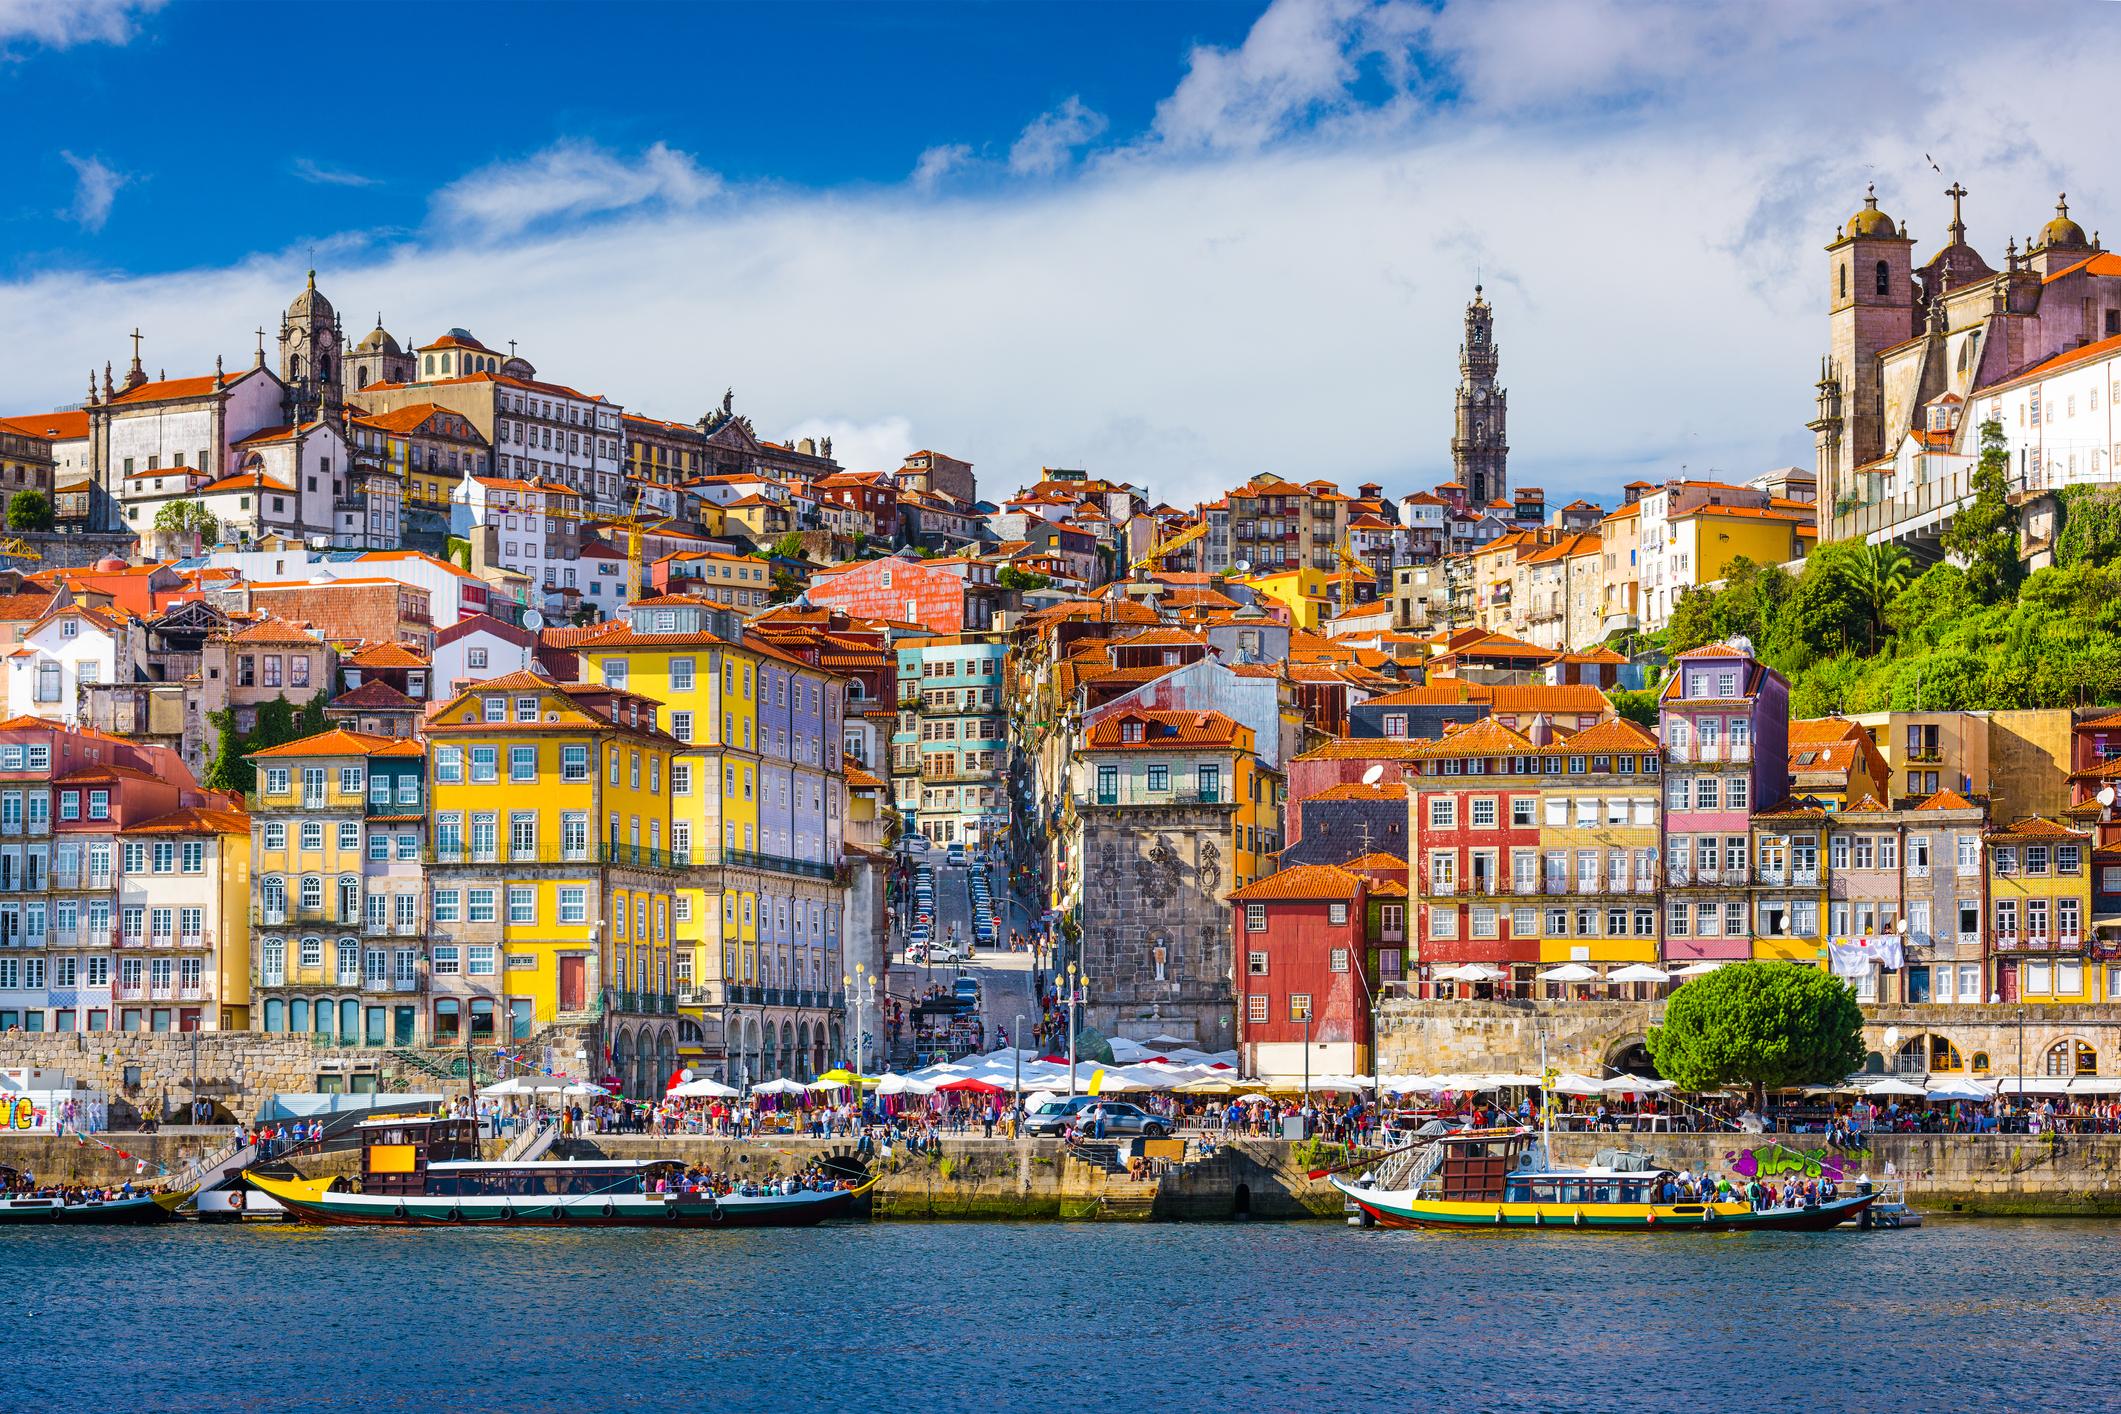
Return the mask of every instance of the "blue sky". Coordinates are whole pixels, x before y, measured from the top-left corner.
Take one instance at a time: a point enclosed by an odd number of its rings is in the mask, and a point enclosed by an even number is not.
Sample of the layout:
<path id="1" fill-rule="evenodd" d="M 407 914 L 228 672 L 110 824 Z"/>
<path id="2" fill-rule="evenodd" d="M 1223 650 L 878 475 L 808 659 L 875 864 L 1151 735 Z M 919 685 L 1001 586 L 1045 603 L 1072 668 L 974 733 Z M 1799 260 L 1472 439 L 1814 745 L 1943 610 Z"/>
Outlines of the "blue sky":
<path id="1" fill-rule="evenodd" d="M 493 344 L 516 340 L 544 374 L 660 417 L 693 418 L 730 387 L 764 436 L 831 434 L 844 464 L 880 468 L 923 446 L 970 458 L 990 493 L 1033 479 L 1041 465 L 1087 466 L 1188 504 L 1263 470 L 1413 491 L 1445 478 L 1460 313 L 1476 276 L 1487 282 L 1510 397 L 1513 482 L 1609 501 L 1636 476 L 1747 474 L 1810 458 L 1810 388 L 1824 340 L 1825 240 L 1871 183 L 1928 253 L 1948 219 L 1943 187 L 1964 181 L 1974 243 L 1990 256 L 2046 220 L 2061 189 L 2086 227 L 2121 229 L 2104 109 L 2121 48 L 2121 6 L 2076 2 L 1997 13 L 1977 4 L 1834 0 L 1726 7 L 1650 0 L 1273 0 L 1273 4 L 243 5 L 115 0 L 0 0 L 0 85 L 13 168 L 0 220 L 0 413 L 62 406 L 142 328 L 151 373 L 243 364 L 313 264 L 356 337 L 377 311 L 407 341 L 461 325 Z"/>

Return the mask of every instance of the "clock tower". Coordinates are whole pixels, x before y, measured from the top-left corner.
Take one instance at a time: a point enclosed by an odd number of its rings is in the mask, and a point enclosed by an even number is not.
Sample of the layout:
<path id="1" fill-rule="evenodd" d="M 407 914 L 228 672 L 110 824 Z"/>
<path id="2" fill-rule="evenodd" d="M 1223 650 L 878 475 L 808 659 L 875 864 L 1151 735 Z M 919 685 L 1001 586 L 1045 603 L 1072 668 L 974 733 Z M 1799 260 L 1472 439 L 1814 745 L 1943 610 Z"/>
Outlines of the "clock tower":
<path id="1" fill-rule="evenodd" d="M 1477 512 L 1493 501 L 1508 499 L 1507 475 L 1506 392 L 1496 382 L 1499 360 L 1492 329 L 1492 308 L 1484 299 L 1482 287 L 1476 284 L 1474 299 L 1466 307 L 1459 363 L 1461 376 L 1456 395 L 1452 451 L 1454 479 L 1465 486 L 1468 502 Z"/>

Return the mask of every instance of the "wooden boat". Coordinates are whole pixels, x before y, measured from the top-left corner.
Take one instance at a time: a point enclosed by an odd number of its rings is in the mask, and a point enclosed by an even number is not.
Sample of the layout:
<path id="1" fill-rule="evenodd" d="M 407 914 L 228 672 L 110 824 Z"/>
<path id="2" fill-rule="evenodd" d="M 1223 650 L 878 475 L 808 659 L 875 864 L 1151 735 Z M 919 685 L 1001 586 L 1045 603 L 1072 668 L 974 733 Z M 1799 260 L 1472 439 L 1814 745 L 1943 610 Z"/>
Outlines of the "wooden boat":
<path id="1" fill-rule="evenodd" d="M 172 1221 L 176 1209 L 190 1195 L 190 1190 L 174 1192 L 140 1192 L 128 1197 L 100 1200 L 71 1200 L 58 1196 L 39 1196 L 7 1190 L 0 1184 L 0 1225 L 16 1224 L 114 1226 L 139 1225 Z M 11 1180 L 20 1175 L 17 1170 L 0 1168 L 0 1176 Z"/>
<path id="2" fill-rule="evenodd" d="M 477 1160 L 477 1126 L 474 1120 L 388 1118 L 361 1125 L 362 1171 L 360 1178 L 283 1176 L 246 1169 L 245 1180 L 302 1220 L 339 1225 L 451 1227 L 704 1227 L 805 1226 L 850 1214 L 863 1189 L 801 1190 L 791 1194 L 725 1195 L 653 1191 L 657 1180 L 681 1172 L 683 1165 L 671 1160 L 571 1160 L 496 1162 Z"/>
<path id="3" fill-rule="evenodd" d="M 1546 1164 L 1530 1130 L 1486 1130 L 1444 1135 L 1397 1166 L 1389 1164 L 1374 1183 L 1331 1179 L 1368 1222 L 1379 1226 L 1464 1229 L 1541 1228 L 1575 1231 L 1644 1231 L 1825 1230 L 1862 1219 L 1878 1195 L 1867 1191 L 1804 1207 L 1756 1209 L 1747 1201 L 1663 1202 L 1658 1192 L 1673 1172 L 1638 1155 L 1609 1154 L 1589 1168 L 1557 1168 Z"/>

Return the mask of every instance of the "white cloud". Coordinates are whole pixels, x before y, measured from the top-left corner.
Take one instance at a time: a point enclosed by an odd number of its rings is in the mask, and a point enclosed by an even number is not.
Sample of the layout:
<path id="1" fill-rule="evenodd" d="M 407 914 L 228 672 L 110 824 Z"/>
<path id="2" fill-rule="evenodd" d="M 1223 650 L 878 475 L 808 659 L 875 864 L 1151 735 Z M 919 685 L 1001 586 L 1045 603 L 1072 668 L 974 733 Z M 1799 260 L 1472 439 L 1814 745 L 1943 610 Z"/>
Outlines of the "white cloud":
<path id="1" fill-rule="evenodd" d="M 934 146 L 922 151 L 909 180 L 915 191 L 925 195 L 934 193 L 948 176 L 970 164 L 973 159 L 973 149 L 968 145 L 960 143 Z"/>
<path id="2" fill-rule="evenodd" d="M 695 208 L 721 192 L 721 179 L 685 153 L 658 142 L 632 161 L 589 142 L 567 139 L 520 161 L 499 163 L 476 171 L 438 191 L 434 201 L 435 213 L 451 229 L 488 239 L 509 237 L 560 218 L 593 216 L 653 204 L 680 211 Z"/>
<path id="3" fill-rule="evenodd" d="M 833 417 L 802 417 L 795 420 L 784 436 L 770 438 L 791 445 L 800 438 L 831 439 L 832 456 L 848 470 L 896 470 L 906 454 L 919 448 L 911 421 L 903 415 L 890 415 L 862 423 Z"/>
<path id="4" fill-rule="evenodd" d="M 1156 112 L 1153 135 L 1159 145 L 1179 150 L 1253 150 L 1324 111 L 1338 111 L 1349 102 L 1348 88 L 1355 75 L 1356 51 L 1366 47 L 1365 0 L 1276 0 L 1235 50 L 1202 44 L 1191 52 L 1187 74 Z M 1380 17 L 1412 7 L 1380 6 Z"/>
<path id="5" fill-rule="evenodd" d="M 1339 20 L 1351 60 L 1335 98 L 1321 49 L 1278 81 L 1267 66 L 1191 111 L 1225 120 L 1187 127 L 1060 181 L 988 182 L 942 206 L 906 187 L 853 192 L 737 191 L 715 201 L 643 197 L 512 204 L 424 238 L 326 261 L 319 282 L 342 309 L 386 308 L 401 340 L 462 324 L 496 347 L 513 338 L 544 373 L 660 417 L 694 419 L 729 385 L 763 434 L 831 435 L 843 465 L 877 469 L 922 445 L 974 460 L 986 491 L 1004 493 L 1048 465 L 1088 466 L 1187 505 L 1262 470 L 1412 491 L 1446 470 L 1460 316 L 1477 268 L 1487 280 L 1511 402 L 1512 480 L 1611 501 L 1625 480 L 1688 470 L 1739 475 L 1810 458 L 1810 386 L 1825 339 L 1825 239 L 1872 181 L 1927 254 L 1943 237 L 1948 182 L 1965 182 L 1973 241 L 1998 265 L 2004 238 L 2044 222 L 2060 185 L 2085 226 L 2121 229 L 2121 186 L 2109 177 L 2083 106 L 2121 59 L 2121 21 L 2013 19 L 2026 33 L 1999 39 L 1990 11 L 1939 7 L 1912 28 L 1898 12 L 1801 10 L 1810 22 L 1688 23 L 1684 6 L 1595 11 L 1619 35 L 1521 32 L 1522 67 L 1507 63 L 1513 7 L 1448 5 L 1433 16 L 1368 5 Z M 15 412 L 79 399 L 82 370 L 127 355 L 121 332 L 141 324 L 153 365 L 192 371 L 247 364 L 251 337 L 302 285 L 292 256 L 140 280 L 48 271 L 0 285 L 0 327 L 43 331 L 37 340 L 0 341 L 0 381 Z M 448 240 L 449 230 L 516 232 L 502 247 Z M 611 214 L 568 230 L 535 223 L 579 211 Z M 1324 130 L 1270 116 L 1300 109 L 1327 117 Z M 1995 83 L 1996 74 L 2040 73 L 2040 83 Z"/>
<path id="6" fill-rule="evenodd" d="M 164 0 L 0 0 L 0 53 L 17 41 L 53 48 L 63 48 L 86 43 L 125 44 L 136 33 L 135 19 L 160 8 Z"/>
<path id="7" fill-rule="evenodd" d="M 382 179 L 347 170 L 325 167 L 309 157 L 297 157 L 292 164 L 291 170 L 298 179 L 311 184 L 341 186 L 358 188 L 382 185 Z"/>
<path id="8" fill-rule="evenodd" d="M 1029 123 L 1010 150 L 1009 169 L 1019 175 L 1041 177 L 1054 175 L 1071 164 L 1076 149 L 1088 144 L 1105 131 L 1109 122 L 1103 115 L 1086 107 L 1078 96 L 1071 96 L 1057 107 Z"/>
<path id="9" fill-rule="evenodd" d="M 76 173 L 76 192 L 74 201 L 62 215 L 90 233 L 100 232 L 107 222 L 118 191 L 134 179 L 130 175 L 114 170 L 95 156 L 83 157 L 64 150 L 61 155 Z"/>

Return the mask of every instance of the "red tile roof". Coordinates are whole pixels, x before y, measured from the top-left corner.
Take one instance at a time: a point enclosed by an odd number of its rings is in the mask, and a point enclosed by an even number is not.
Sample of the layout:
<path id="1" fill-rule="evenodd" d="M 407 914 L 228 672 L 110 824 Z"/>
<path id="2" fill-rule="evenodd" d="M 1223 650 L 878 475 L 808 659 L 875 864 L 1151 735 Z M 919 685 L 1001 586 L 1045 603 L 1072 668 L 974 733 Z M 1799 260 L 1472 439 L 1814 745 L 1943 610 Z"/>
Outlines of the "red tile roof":
<path id="1" fill-rule="evenodd" d="M 1327 865 L 1298 865 L 1254 882 L 1231 893 L 1227 901 L 1238 904 L 1259 901 L 1353 901 L 1362 884 L 1360 876 L 1338 867 Z"/>

